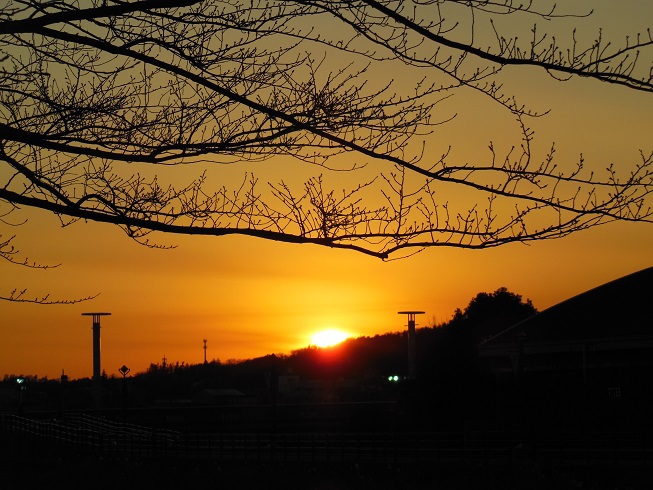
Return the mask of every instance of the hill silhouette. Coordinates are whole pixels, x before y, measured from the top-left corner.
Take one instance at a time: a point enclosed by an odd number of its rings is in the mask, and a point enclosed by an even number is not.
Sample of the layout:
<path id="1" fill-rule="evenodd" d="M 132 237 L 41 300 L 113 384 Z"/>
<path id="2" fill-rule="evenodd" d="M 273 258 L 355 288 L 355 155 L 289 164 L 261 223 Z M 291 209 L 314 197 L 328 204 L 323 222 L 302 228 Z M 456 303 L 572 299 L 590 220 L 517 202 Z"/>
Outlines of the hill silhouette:
<path id="1" fill-rule="evenodd" d="M 110 377 L 103 380 L 103 407 L 107 410 L 124 408 L 137 409 L 187 406 L 370 402 L 392 401 L 402 403 L 417 397 L 420 401 L 421 410 L 443 417 L 480 417 L 487 402 L 481 403 L 484 398 L 491 397 L 492 385 L 489 372 L 478 360 L 477 345 L 482 338 L 499 332 L 537 312 L 529 300 L 523 301 L 521 296 L 501 288 L 492 293 L 478 293 L 463 310 L 457 309 L 449 322 L 416 329 L 418 379 L 412 383 L 407 380 L 407 332 L 397 332 L 348 339 L 335 346 L 324 348 L 309 346 L 286 354 L 268 355 L 253 359 L 226 362 L 214 361 L 204 364 L 151 364 L 146 372 L 136 374 L 126 380 Z M 90 379 L 65 381 L 41 380 L 32 375 L 23 396 L 24 409 L 29 410 L 69 410 L 88 409 L 93 405 Z M 15 376 L 6 376 L 0 385 L 0 406 L 6 410 L 16 406 Z"/>

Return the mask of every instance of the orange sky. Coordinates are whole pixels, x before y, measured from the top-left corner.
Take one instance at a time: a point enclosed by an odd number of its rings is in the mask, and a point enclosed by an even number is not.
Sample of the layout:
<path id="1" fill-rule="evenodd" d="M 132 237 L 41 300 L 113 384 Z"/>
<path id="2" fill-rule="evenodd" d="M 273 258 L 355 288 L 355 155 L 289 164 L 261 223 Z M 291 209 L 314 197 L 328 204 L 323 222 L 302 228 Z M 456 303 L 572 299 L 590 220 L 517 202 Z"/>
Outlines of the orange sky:
<path id="1" fill-rule="evenodd" d="M 532 300 L 538 310 L 618 277 L 653 265 L 653 224 L 611 224 L 556 241 L 524 245 L 515 244 L 481 252 L 433 248 L 408 259 L 386 262 L 349 252 L 304 245 L 289 245 L 239 237 L 228 238 L 157 236 L 158 243 L 178 246 L 171 250 L 149 250 L 129 240 L 119 229 L 106 225 L 79 222 L 62 230 L 56 218 L 40 211 L 24 211 L 28 224 L 11 230 L 17 234 L 16 244 L 27 257 L 45 263 L 61 263 L 60 268 L 42 271 L 0 263 L 1 290 L 26 287 L 34 294 L 45 292 L 64 298 L 100 293 L 96 299 L 77 305 L 47 306 L 0 302 L 0 375 L 8 373 L 58 377 L 63 370 L 73 378 L 92 376 L 91 321 L 81 312 L 108 311 L 113 315 L 102 319 L 102 366 L 110 376 L 125 364 L 137 373 L 166 356 L 169 362 L 200 363 L 203 359 L 202 339 L 208 339 L 208 358 L 222 361 L 288 352 L 308 345 L 313 334 L 324 328 L 339 328 L 357 336 L 402 330 L 406 320 L 396 312 L 412 308 L 427 311 L 418 320 L 419 326 L 448 320 L 457 306 L 463 308 L 476 293 L 505 287 Z M 582 151 L 588 163 L 602 169 L 612 161 L 623 168 L 637 161 L 638 151 L 653 152 L 653 96 L 583 80 L 557 83 L 539 73 L 515 73 L 514 85 L 534 105 L 553 112 L 536 125 L 538 144 L 544 149 L 555 139 L 561 161 L 574 161 Z M 486 157 L 487 140 L 506 129 L 461 117 L 434 136 L 434 146 L 451 144 L 459 158 Z M 635 17 L 653 19 L 653 14 Z"/>

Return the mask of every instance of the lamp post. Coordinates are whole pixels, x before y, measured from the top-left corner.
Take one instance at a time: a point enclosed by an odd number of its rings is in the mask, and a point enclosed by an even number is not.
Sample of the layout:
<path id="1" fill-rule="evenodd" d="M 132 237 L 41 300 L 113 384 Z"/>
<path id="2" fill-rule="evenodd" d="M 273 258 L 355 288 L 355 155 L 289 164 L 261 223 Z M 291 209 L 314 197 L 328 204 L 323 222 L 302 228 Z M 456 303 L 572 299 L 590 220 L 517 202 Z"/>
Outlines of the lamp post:
<path id="1" fill-rule="evenodd" d="M 122 399 L 123 411 L 126 411 L 127 405 L 127 396 L 126 377 L 130 370 L 126 365 L 123 365 L 119 370 L 123 377 L 122 388 Z"/>
<path id="2" fill-rule="evenodd" d="M 426 313 L 423 311 L 401 311 L 397 314 L 403 314 L 408 316 L 408 330 L 407 334 L 408 340 L 408 379 L 412 380 L 416 379 L 416 357 L 415 324 L 416 326 L 415 319 L 416 315 Z"/>
<path id="3" fill-rule="evenodd" d="M 22 416 L 24 412 L 24 404 L 23 406 L 24 401 L 23 394 L 26 389 L 26 378 L 20 376 L 16 378 L 17 389 L 18 391 L 18 416 Z"/>
<path id="4" fill-rule="evenodd" d="M 94 408 L 99 411 L 101 408 L 101 395 L 102 391 L 101 382 L 101 367 L 100 354 L 101 350 L 100 333 L 100 320 L 101 316 L 108 316 L 112 313 L 98 312 L 92 312 L 90 313 L 82 313 L 82 316 L 92 316 L 93 342 L 93 388 Z"/>

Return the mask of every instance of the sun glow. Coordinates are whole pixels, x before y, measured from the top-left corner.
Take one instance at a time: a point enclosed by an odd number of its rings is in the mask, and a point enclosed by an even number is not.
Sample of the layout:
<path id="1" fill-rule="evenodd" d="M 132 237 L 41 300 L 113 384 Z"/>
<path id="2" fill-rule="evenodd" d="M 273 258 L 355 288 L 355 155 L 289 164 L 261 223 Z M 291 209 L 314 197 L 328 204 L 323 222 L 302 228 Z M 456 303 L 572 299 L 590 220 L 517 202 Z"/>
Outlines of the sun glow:
<path id="1" fill-rule="evenodd" d="M 347 339 L 350 335 L 340 330 L 334 329 L 328 329 L 320 331 L 312 336 L 311 341 L 312 345 L 319 347 L 327 347 L 335 345 Z"/>

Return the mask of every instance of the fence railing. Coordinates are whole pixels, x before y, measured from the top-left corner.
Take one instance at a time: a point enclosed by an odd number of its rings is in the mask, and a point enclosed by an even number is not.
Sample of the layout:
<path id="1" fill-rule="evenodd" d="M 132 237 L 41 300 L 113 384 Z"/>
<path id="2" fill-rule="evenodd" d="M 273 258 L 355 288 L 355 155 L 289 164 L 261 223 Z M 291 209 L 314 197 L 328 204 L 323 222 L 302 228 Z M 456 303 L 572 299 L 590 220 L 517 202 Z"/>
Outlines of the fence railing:
<path id="1" fill-rule="evenodd" d="M 622 461 L 653 462 L 653 440 L 647 432 L 599 431 L 577 434 L 547 432 L 530 434 L 496 431 L 417 433 L 370 432 L 350 433 L 264 433 L 186 433 L 127 424 L 86 415 L 79 415 L 61 420 L 42 421 L 3 413 L 0 417 L 0 430 L 6 434 L 14 434 L 13 441 L 20 440 L 27 447 L 24 451 L 37 447 L 63 454 L 81 453 L 106 457 L 151 458 L 236 461 L 339 462 L 366 462 L 396 464 L 410 462 L 439 462 L 467 460 L 490 463 L 503 462 L 510 463 L 524 459 L 534 459 L 555 462 L 617 462 Z"/>

